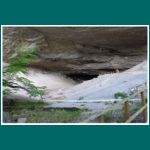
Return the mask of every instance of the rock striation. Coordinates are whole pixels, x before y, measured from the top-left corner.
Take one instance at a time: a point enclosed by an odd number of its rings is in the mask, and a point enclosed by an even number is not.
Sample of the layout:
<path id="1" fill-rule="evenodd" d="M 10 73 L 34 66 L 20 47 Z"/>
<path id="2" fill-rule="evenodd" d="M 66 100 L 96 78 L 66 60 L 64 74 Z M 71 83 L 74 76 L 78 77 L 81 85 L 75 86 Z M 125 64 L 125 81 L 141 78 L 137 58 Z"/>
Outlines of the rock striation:
<path id="1" fill-rule="evenodd" d="M 123 71 L 136 65 L 143 61 L 147 58 L 147 27 L 4 27 L 3 32 L 3 49 L 4 61 L 7 61 L 7 58 L 13 54 L 15 48 L 19 43 L 24 42 L 31 44 L 36 44 L 38 52 L 38 56 L 34 63 L 29 65 L 29 66 L 47 70 L 55 72 L 59 72 L 67 75 L 71 77 L 77 77 L 90 78 L 90 76 L 96 76 L 99 74 L 114 72 L 117 70 Z"/>

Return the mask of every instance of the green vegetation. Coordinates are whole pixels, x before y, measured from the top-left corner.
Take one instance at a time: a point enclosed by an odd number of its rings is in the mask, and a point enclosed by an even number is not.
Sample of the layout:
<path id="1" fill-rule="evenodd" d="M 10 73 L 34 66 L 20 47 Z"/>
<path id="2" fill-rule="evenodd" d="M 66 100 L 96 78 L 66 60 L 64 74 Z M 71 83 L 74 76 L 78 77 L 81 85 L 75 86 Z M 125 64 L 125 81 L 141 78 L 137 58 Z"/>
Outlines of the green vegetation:
<path id="1" fill-rule="evenodd" d="M 124 122 L 128 119 L 126 117 L 125 119 L 124 113 L 124 109 L 120 109 L 116 110 L 111 110 L 106 113 L 105 113 L 104 117 L 104 121 L 107 123 L 115 123 L 113 122 L 119 123 Z M 130 104 L 130 116 L 137 112 L 143 105 L 140 103 L 135 104 L 137 105 L 133 104 Z M 135 118 L 133 122 L 137 122 L 135 121 L 140 122 L 142 121 L 142 117 L 138 116 L 139 117 Z"/>
<path id="2" fill-rule="evenodd" d="M 71 111 L 69 110 L 43 110 L 43 106 L 49 105 L 48 104 L 44 102 L 40 102 L 22 101 L 15 101 L 15 102 L 12 114 L 13 114 L 14 118 L 16 116 L 23 116 L 27 118 L 27 123 L 54 123 L 61 122 L 65 123 L 69 122 L 74 122 L 78 119 L 80 115 L 84 110 Z"/>
<path id="3" fill-rule="evenodd" d="M 27 44 L 20 44 L 15 50 L 15 51 L 14 55 L 10 58 L 9 58 L 8 62 L 8 66 L 4 67 L 3 72 L 4 77 L 3 80 L 3 85 L 4 89 L 3 91 L 4 95 L 8 96 L 10 94 L 15 92 L 19 89 L 22 89 L 26 91 L 30 98 L 31 97 L 40 97 L 42 100 L 43 98 L 43 97 L 46 93 L 46 87 L 38 87 L 34 85 L 32 81 L 28 80 L 28 79 L 23 77 L 19 77 L 17 73 L 23 72 L 21 73 L 27 73 L 28 69 L 27 70 L 27 65 L 33 62 L 33 60 L 36 56 L 36 52 L 37 50 L 35 47 L 26 45 Z"/>
<path id="4" fill-rule="evenodd" d="M 55 123 L 62 122 L 60 123 L 65 123 L 69 122 L 67 123 L 75 122 L 75 120 L 77 120 L 80 115 L 82 111 L 74 111 L 58 110 L 48 111 L 44 110 L 46 111 L 40 110 L 35 110 L 31 111 L 27 111 L 23 113 L 28 116 L 27 121 L 29 123 L 43 123 L 41 122 L 45 123 L 43 122 L 50 123 Z"/>
<path id="5" fill-rule="evenodd" d="M 33 60 L 36 56 L 36 47 L 34 46 L 28 46 L 27 44 L 23 43 L 17 46 L 19 47 L 16 48 L 13 56 L 9 58 L 8 62 L 9 64 L 5 70 L 10 73 L 25 72 L 23 73 L 27 72 L 27 65 L 33 62 Z"/>
<path id="6" fill-rule="evenodd" d="M 128 97 L 128 94 L 124 92 L 118 92 L 114 94 L 114 97 L 117 99 L 122 98 L 123 99 Z"/>
<path id="7" fill-rule="evenodd" d="M 123 114 L 123 110 L 111 111 L 113 110 L 109 111 L 104 115 L 105 117 L 104 116 L 105 122 L 109 123 L 113 122 L 111 123 L 115 122 L 119 122 L 117 123 L 122 122 L 126 121 L 125 120 Z"/>
<path id="8" fill-rule="evenodd" d="M 39 107 L 45 106 L 49 104 L 48 103 L 41 101 L 34 101 L 36 102 L 31 101 L 27 100 L 29 101 L 23 101 L 18 100 L 14 101 L 14 104 L 13 109 L 16 111 L 24 109 L 33 109 Z"/>

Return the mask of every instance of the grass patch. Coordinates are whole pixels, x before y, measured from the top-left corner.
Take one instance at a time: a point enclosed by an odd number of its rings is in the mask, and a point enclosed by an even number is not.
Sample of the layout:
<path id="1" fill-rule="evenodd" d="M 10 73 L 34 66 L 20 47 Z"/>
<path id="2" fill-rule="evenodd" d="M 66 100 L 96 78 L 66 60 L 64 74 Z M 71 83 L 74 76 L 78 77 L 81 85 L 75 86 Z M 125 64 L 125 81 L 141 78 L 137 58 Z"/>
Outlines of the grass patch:
<path id="1" fill-rule="evenodd" d="M 37 107 L 40 107 L 48 105 L 48 103 L 40 101 L 34 101 L 36 102 L 32 101 L 21 101 L 18 100 L 14 101 L 14 109 L 13 107 L 14 110 L 25 109 L 33 109 Z"/>
<path id="2" fill-rule="evenodd" d="M 35 110 L 31 111 L 24 112 L 27 116 L 28 114 L 27 122 L 30 123 L 40 123 L 38 122 L 45 123 L 62 123 L 73 122 L 78 119 L 78 118 L 80 115 L 82 111 L 72 111 L 60 110 L 48 111 L 38 110 Z"/>
<path id="3" fill-rule="evenodd" d="M 44 102 L 38 101 L 39 102 L 27 101 L 15 101 L 12 114 L 13 112 L 14 117 L 17 116 L 17 117 L 21 116 L 25 116 L 27 119 L 26 123 L 66 123 L 77 122 L 79 120 L 80 116 L 80 114 L 85 110 L 78 110 L 74 111 L 66 110 L 47 110 L 43 110 L 43 107 L 41 106 L 45 106 L 49 104 Z"/>

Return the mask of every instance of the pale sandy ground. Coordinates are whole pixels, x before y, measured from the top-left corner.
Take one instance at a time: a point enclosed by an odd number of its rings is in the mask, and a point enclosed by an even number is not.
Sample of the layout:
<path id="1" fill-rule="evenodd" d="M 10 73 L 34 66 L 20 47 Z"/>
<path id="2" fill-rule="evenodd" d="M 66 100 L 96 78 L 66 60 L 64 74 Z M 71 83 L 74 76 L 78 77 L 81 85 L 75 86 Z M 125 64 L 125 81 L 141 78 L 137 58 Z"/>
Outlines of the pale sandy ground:
<path id="1" fill-rule="evenodd" d="M 57 92 L 55 98 L 54 96 L 54 100 L 58 95 L 58 98 L 65 97 L 65 99 L 70 100 L 93 100 L 97 100 L 104 99 L 102 100 L 112 99 L 114 98 L 114 94 L 118 92 L 122 92 L 129 93 L 136 91 L 140 85 L 144 84 L 147 80 L 147 61 L 144 62 L 124 72 L 120 73 L 107 74 L 103 75 L 99 75 L 98 77 L 88 81 L 86 81 L 82 83 L 65 90 L 61 91 L 62 92 Z"/>
<path id="2" fill-rule="evenodd" d="M 47 94 L 45 97 L 45 101 L 54 100 L 61 100 L 59 99 L 66 100 L 89 100 L 87 101 L 94 100 L 100 100 L 114 99 L 114 94 L 118 92 L 123 92 L 130 93 L 136 91 L 140 85 L 144 84 L 147 80 L 147 61 L 144 62 L 124 72 L 120 73 L 114 73 L 110 74 L 100 75 L 98 77 L 91 80 L 86 81 L 80 84 L 75 83 L 74 81 L 59 74 L 55 73 L 43 72 L 38 70 L 34 70 L 34 69 L 30 70 L 28 74 L 20 74 L 20 76 L 23 76 L 29 79 L 34 82 L 35 85 L 40 86 L 46 86 L 48 90 L 47 89 Z M 25 91 L 21 90 L 20 90 L 15 94 L 18 96 L 26 97 L 27 95 Z"/>

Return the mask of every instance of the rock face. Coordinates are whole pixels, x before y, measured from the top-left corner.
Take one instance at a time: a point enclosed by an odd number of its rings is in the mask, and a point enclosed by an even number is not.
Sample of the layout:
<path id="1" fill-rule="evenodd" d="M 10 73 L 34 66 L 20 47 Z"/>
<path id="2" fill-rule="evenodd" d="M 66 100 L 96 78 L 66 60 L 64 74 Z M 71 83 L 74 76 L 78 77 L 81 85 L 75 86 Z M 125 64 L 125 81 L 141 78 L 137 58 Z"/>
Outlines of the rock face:
<path id="1" fill-rule="evenodd" d="M 147 27 L 4 27 L 3 34 L 3 40 L 4 62 L 13 53 L 13 49 L 21 42 L 26 42 L 30 44 L 36 44 L 38 49 L 38 57 L 35 63 L 31 64 L 30 66 L 48 70 L 53 71 L 60 72 L 69 76 L 75 77 L 78 76 L 85 78 L 90 78 L 90 76 L 95 76 L 99 74 L 104 73 L 113 72 L 117 70 L 124 70 L 130 68 L 135 65 L 145 60 L 147 56 Z"/>

